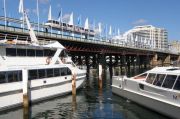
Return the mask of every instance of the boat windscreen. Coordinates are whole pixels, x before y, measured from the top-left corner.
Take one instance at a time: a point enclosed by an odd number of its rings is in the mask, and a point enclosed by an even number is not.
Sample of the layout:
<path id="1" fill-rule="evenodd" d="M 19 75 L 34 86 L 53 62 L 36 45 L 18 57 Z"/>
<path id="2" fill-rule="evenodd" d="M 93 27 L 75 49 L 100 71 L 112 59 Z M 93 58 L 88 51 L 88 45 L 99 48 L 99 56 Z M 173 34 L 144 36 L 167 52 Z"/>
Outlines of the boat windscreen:
<path id="1" fill-rule="evenodd" d="M 144 73 L 140 75 L 134 77 L 134 79 L 145 79 L 147 75 L 147 73 Z"/>

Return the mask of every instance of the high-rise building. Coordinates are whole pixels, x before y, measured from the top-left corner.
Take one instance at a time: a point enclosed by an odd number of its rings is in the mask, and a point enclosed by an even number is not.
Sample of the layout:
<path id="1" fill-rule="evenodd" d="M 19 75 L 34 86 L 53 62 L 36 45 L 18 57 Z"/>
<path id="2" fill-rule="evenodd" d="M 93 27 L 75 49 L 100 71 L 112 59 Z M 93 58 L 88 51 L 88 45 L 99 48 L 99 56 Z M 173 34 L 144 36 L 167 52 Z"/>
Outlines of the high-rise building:
<path id="1" fill-rule="evenodd" d="M 121 41 L 124 40 L 123 42 L 129 45 L 140 47 L 147 47 L 155 49 L 159 49 L 164 50 L 168 49 L 168 34 L 166 30 L 167 29 L 162 28 L 158 28 L 151 25 L 146 25 L 142 26 L 137 26 L 132 29 L 131 29 L 123 34 L 119 38 Z"/>

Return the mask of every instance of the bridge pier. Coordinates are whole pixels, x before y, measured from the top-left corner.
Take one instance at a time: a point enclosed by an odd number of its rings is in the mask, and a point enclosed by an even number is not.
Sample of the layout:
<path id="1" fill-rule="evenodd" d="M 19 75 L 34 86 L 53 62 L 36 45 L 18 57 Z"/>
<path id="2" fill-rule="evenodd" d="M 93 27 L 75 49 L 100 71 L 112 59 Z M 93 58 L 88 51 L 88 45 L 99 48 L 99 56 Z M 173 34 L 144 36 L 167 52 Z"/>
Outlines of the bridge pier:
<path id="1" fill-rule="evenodd" d="M 163 66 L 169 66 L 171 63 L 171 57 L 172 56 L 168 55 L 163 59 Z"/>
<path id="2" fill-rule="evenodd" d="M 136 65 L 138 66 L 138 70 L 140 70 L 140 57 L 138 53 L 136 56 Z"/>
<path id="3" fill-rule="evenodd" d="M 151 60 L 151 63 L 152 67 L 153 67 L 157 66 L 158 62 L 158 54 L 157 53 L 155 54 L 154 55 Z"/>

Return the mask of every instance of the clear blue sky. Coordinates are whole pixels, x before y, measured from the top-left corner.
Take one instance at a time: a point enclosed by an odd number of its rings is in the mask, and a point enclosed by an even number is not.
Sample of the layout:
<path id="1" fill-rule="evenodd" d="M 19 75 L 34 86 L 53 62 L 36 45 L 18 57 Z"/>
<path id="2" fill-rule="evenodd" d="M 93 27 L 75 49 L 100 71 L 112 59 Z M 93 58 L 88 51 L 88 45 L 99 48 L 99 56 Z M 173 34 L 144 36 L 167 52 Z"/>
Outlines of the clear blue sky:
<path id="1" fill-rule="evenodd" d="M 52 15 L 56 20 L 61 7 L 63 10 L 63 16 L 66 17 L 72 12 L 74 13 L 74 23 L 77 24 L 77 18 L 80 14 L 82 17 L 82 25 L 88 16 L 90 22 L 95 20 L 97 26 L 98 21 L 104 24 L 110 25 L 113 27 L 119 28 L 122 33 L 128 30 L 137 25 L 144 25 L 149 24 L 167 29 L 169 34 L 169 40 L 180 40 L 180 0 L 39 0 L 40 17 L 40 21 L 43 22 L 47 21 L 49 5 L 51 4 L 52 10 Z M 19 0 L 6 0 L 7 16 L 18 18 L 22 15 L 18 13 Z M 25 8 L 30 12 L 28 12 L 31 21 L 37 22 L 36 9 L 36 0 L 24 0 L 24 4 Z M 3 8 L 3 0 L 0 0 L 0 7 Z M 0 10 L 0 15 L 4 17 L 3 9 Z"/>

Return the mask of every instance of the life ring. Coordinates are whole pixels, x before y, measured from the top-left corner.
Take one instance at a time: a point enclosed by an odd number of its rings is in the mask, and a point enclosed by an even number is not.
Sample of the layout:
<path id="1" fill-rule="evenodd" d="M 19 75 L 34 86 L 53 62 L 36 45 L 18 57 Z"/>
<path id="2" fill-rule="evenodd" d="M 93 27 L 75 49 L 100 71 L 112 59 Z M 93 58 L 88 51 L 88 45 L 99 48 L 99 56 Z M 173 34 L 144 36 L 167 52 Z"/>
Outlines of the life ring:
<path id="1" fill-rule="evenodd" d="M 47 64 L 51 64 L 50 63 L 52 59 L 51 57 L 47 57 L 46 62 Z"/>

